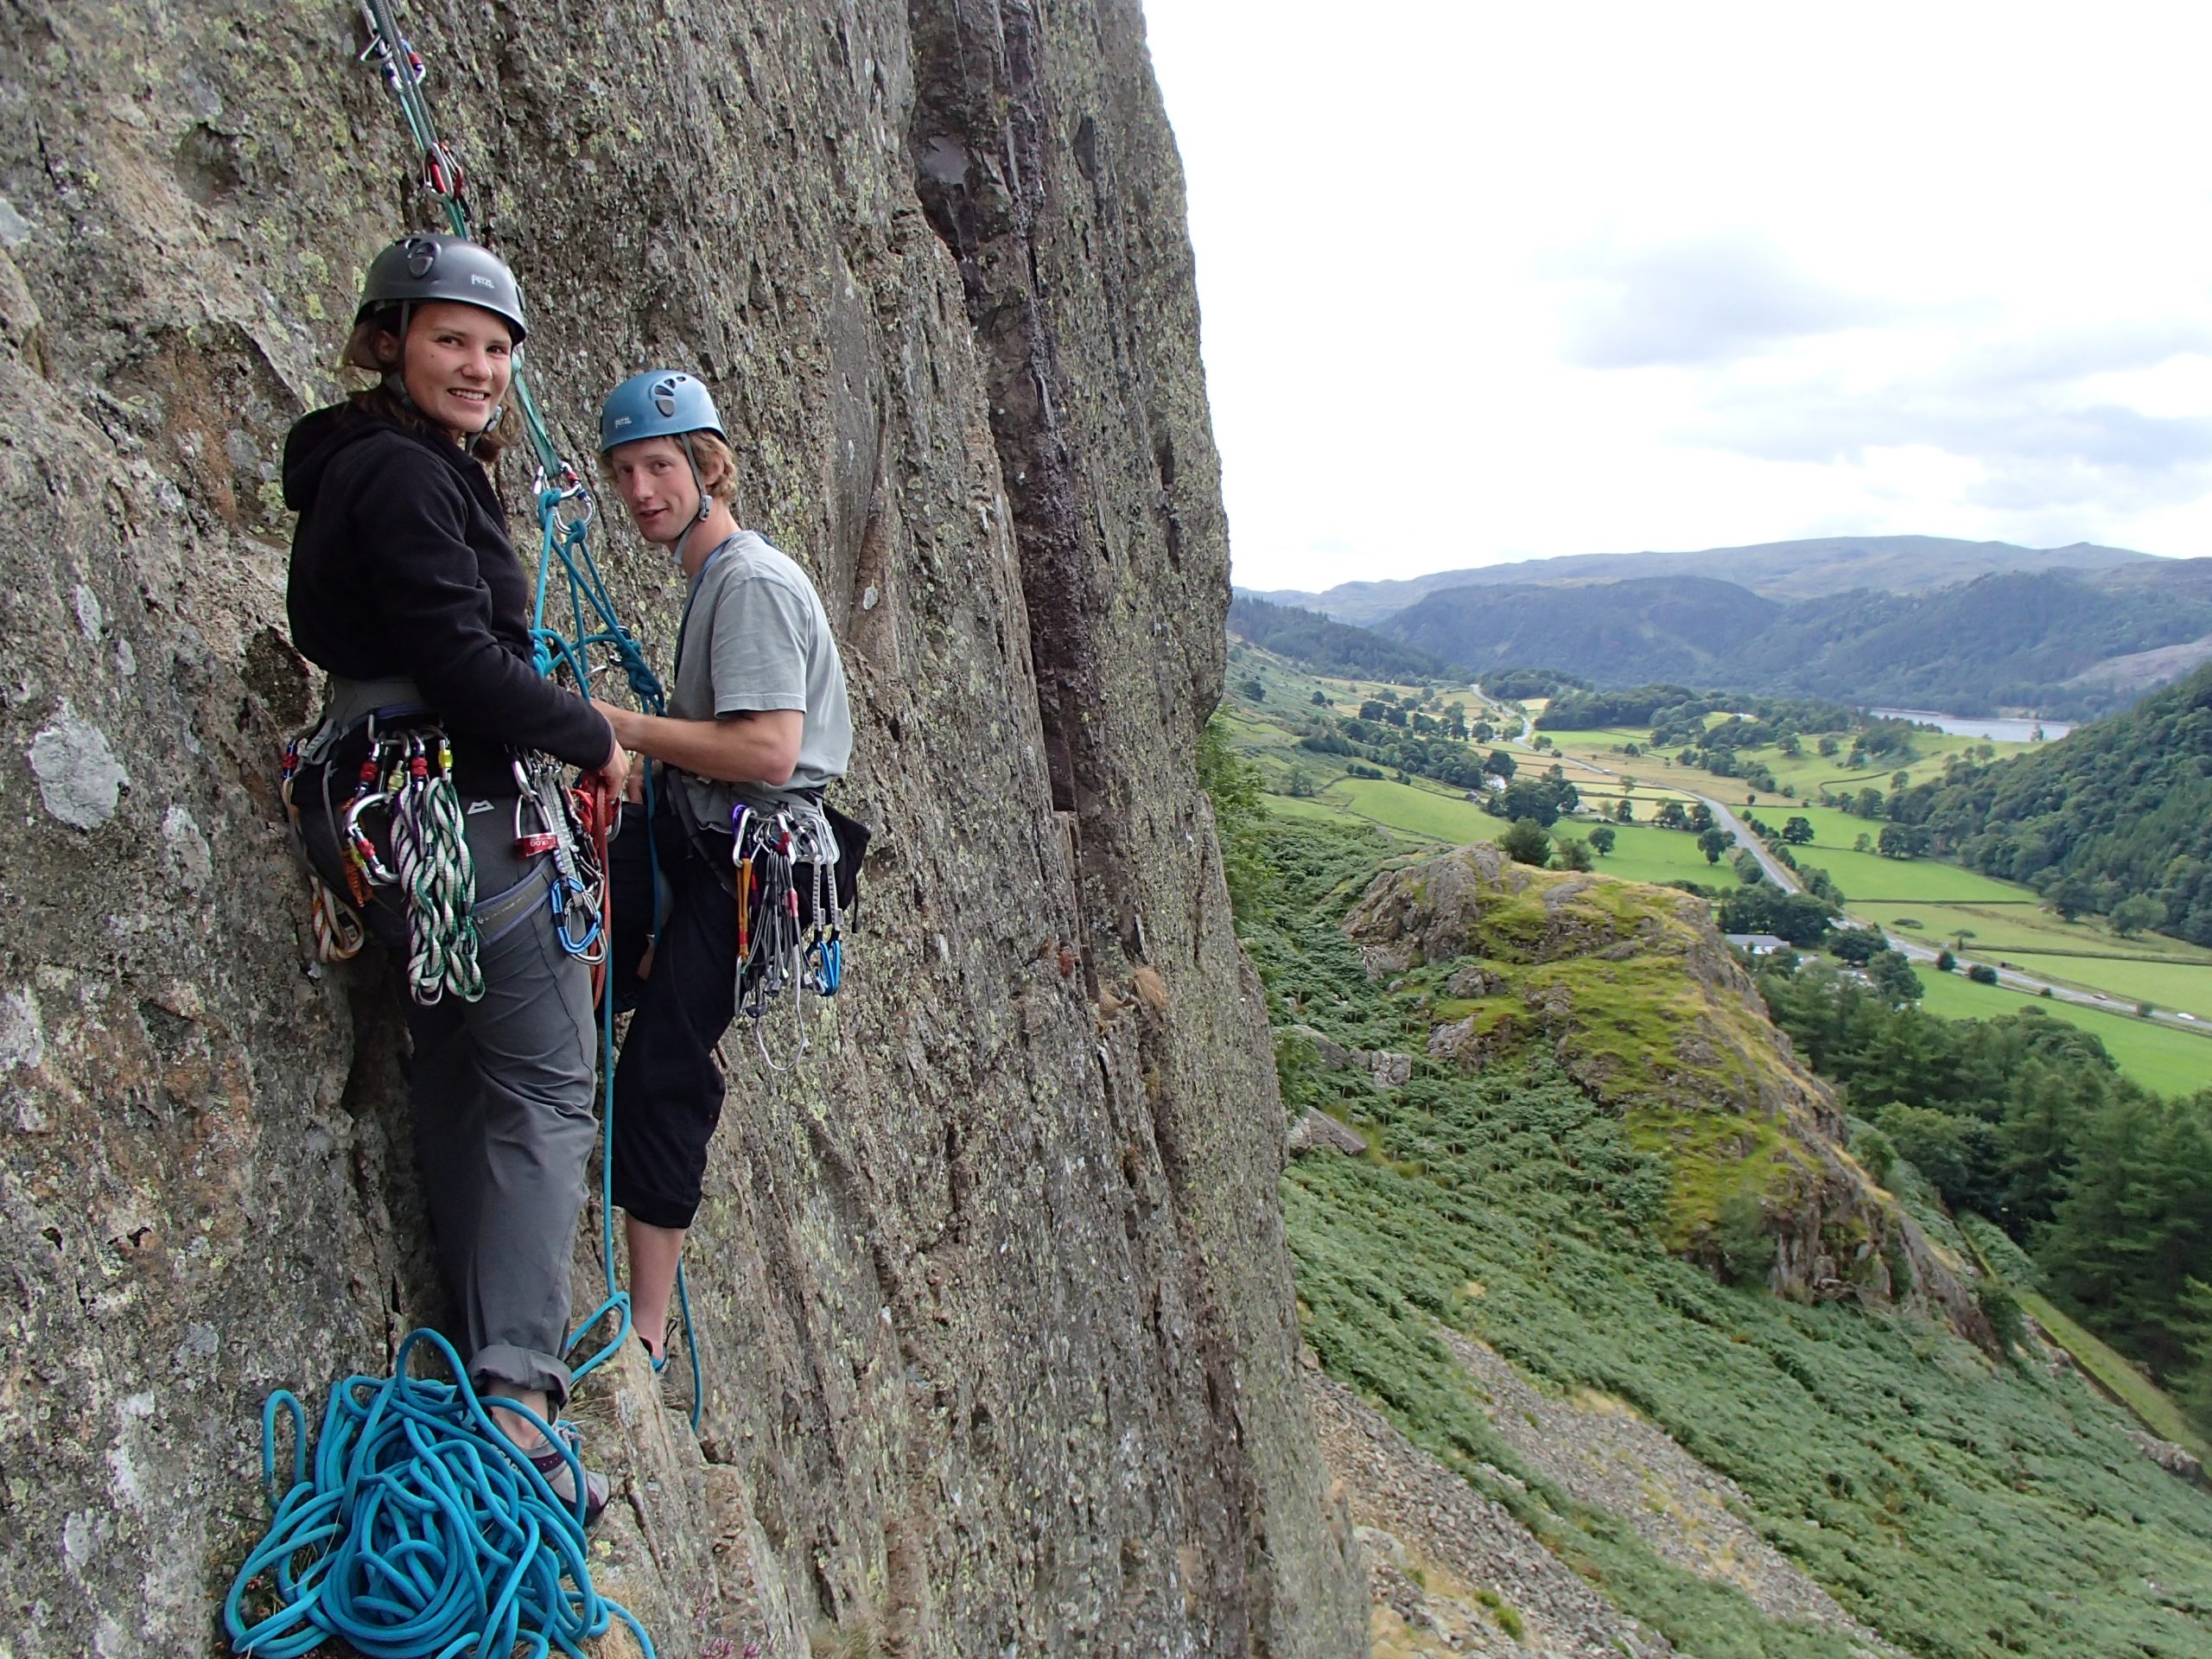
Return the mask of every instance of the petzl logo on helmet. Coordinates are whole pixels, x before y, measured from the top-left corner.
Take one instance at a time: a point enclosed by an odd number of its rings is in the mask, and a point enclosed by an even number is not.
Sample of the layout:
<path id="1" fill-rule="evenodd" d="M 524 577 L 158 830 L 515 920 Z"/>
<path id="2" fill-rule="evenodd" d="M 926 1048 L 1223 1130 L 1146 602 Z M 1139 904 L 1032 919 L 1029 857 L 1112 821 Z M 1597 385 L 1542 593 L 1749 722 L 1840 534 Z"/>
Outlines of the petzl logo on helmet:
<path id="1" fill-rule="evenodd" d="M 480 273 L 471 273 L 469 279 L 472 286 L 495 290 L 497 284 L 488 276 Z"/>

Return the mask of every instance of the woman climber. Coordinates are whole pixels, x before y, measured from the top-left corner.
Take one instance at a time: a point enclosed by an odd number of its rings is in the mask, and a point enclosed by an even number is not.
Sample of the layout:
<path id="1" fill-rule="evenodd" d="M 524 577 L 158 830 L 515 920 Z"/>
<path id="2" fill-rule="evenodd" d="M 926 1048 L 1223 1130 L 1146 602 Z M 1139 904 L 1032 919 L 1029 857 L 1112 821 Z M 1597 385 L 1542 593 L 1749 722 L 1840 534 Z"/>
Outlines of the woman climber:
<path id="1" fill-rule="evenodd" d="M 559 762 L 620 800 L 628 757 L 603 715 L 536 671 L 528 622 L 529 588 L 486 468 L 524 324 L 516 279 L 496 255 L 459 237 L 417 235 L 393 243 L 370 266 L 344 361 L 378 378 L 372 386 L 302 419 L 289 434 L 283 467 L 286 504 L 297 512 L 287 602 L 294 640 L 329 677 L 321 722 L 299 749 L 287 786 L 313 866 L 333 893 L 350 893 L 371 931 L 407 963 L 415 1142 L 442 1274 L 461 1323 L 467 1372 L 502 1429 L 566 1501 L 576 1501 L 572 1460 L 504 1399 L 551 1423 L 571 1381 L 563 1359 L 573 1243 L 596 1128 L 590 951 L 599 949 Z M 605 1503 L 605 1481 L 586 1475 L 586 1518 Z"/>

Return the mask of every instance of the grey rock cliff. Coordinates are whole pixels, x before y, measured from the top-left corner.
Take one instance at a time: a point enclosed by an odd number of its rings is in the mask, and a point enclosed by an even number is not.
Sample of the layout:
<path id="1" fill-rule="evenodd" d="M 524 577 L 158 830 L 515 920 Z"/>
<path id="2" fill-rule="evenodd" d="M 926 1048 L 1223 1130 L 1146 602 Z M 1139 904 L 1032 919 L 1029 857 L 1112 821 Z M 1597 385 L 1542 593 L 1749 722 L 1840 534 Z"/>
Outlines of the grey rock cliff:
<path id="1" fill-rule="evenodd" d="M 580 1404 L 620 1483 L 605 1574 L 671 1652 L 804 1653 L 810 1630 L 868 1627 L 887 1653 L 1344 1656 L 1359 1650 L 1365 1608 L 1348 1522 L 1324 1484 L 1305 1399 L 1277 1188 L 1284 1128 L 1255 980 L 1236 944 L 1192 742 L 1219 693 L 1227 561 L 1177 164 L 1131 0 L 868 0 L 734 7 L 430 0 L 407 7 L 442 118 L 531 302 L 536 386 L 580 452 L 594 398 L 622 372 L 664 360 L 701 367 L 741 436 L 741 512 L 811 570 L 842 632 L 861 733 L 849 803 L 880 829 L 848 993 L 805 1063 L 779 1074 L 734 1039 L 732 1088 L 692 1266 L 709 1382 L 699 1444 L 631 1361 Z M 0 1249 L 10 1360 L 0 1406 L 0 1656 L 202 1652 L 228 1574 L 260 1526 L 258 1401 L 386 1364 L 398 1335 L 440 1312 L 410 1169 L 396 1001 L 376 963 L 315 972 L 275 788 L 278 745 L 316 695 L 281 630 L 287 524 L 273 480 L 285 426 L 337 391 L 329 368 L 365 262 L 416 211 L 411 158 L 345 3 L 27 3 L 0 12 L 0 625 L 10 645 L 0 686 Z M 664 658 L 678 590 L 670 571 L 618 531 L 605 542 L 623 602 Z M 579 1249 L 578 1306 L 596 1298 L 596 1216 Z"/>

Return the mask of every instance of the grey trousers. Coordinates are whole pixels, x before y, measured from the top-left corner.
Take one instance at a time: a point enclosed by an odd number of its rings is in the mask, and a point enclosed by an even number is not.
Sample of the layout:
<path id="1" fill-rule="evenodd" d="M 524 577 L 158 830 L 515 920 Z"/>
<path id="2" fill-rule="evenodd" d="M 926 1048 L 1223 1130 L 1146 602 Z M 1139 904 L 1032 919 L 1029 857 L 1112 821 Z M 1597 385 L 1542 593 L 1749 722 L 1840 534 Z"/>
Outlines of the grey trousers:
<path id="1" fill-rule="evenodd" d="M 570 1308 L 570 1268 L 575 1230 L 585 1197 L 587 1164 L 595 1139 L 594 1024 L 588 965 L 561 950 L 547 894 L 554 872 L 549 855 L 524 861 L 515 854 L 513 802 L 463 800 L 464 821 L 476 874 L 475 915 L 486 994 L 473 1004 L 448 995 L 431 1007 L 407 1004 L 414 1055 L 409 1072 L 416 1152 L 442 1277 L 460 1316 L 471 1381 L 547 1391 L 556 1408 L 567 1396 L 570 1374 L 561 1357 Z M 332 822 L 312 806 L 301 814 L 310 856 L 327 880 L 341 874 Z M 404 954 L 406 921 L 392 889 L 376 889 L 366 920 L 379 940 Z"/>

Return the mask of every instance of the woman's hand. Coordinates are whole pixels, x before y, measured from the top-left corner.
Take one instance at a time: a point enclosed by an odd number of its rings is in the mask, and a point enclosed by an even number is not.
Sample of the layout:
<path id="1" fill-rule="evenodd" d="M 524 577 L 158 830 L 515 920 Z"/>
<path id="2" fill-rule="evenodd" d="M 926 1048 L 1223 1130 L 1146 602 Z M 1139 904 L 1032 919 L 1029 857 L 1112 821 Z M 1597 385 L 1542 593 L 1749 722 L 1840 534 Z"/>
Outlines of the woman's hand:
<path id="1" fill-rule="evenodd" d="M 588 781 L 594 787 L 605 789 L 607 800 L 619 801 L 626 798 L 630 781 L 630 757 L 618 728 L 613 734 L 609 756 L 600 766 L 586 774 Z M 613 712 L 604 706 L 594 704 L 604 716 Z"/>

